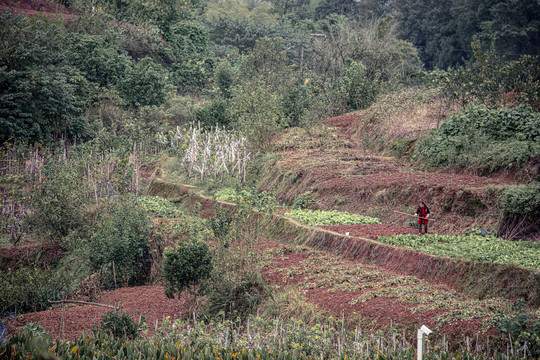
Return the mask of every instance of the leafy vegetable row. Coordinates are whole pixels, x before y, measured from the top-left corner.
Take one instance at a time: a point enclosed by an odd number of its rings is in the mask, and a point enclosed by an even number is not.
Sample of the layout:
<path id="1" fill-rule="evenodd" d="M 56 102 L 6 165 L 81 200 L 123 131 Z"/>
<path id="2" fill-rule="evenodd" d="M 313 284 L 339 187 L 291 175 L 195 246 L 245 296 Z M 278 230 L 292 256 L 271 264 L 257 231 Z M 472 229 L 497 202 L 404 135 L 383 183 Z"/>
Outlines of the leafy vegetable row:
<path id="1" fill-rule="evenodd" d="M 532 269 L 540 269 L 540 242 L 529 242 L 525 241 L 513 242 L 491 236 L 467 235 L 458 236 L 446 235 L 429 234 L 422 236 L 408 234 L 404 235 L 396 235 L 389 237 L 379 237 L 378 241 L 409 249 L 418 250 L 432 254 L 479 262 L 503 264 L 512 264 L 520 267 Z"/>
<path id="2" fill-rule="evenodd" d="M 334 210 L 329 211 L 313 210 L 301 209 L 303 210 L 291 210 L 284 215 L 304 224 L 312 226 L 329 225 L 343 225 L 366 224 L 380 224 L 380 220 L 376 218 L 353 214 L 346 212 L 341 212 Z"/>

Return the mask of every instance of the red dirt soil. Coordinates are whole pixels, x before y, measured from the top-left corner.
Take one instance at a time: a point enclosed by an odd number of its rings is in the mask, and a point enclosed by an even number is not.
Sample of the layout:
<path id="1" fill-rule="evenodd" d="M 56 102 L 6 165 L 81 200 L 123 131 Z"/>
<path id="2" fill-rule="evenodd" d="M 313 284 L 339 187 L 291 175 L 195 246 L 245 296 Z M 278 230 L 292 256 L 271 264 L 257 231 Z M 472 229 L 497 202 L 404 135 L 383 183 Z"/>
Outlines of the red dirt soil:
<path id="1" fill-rule="evenodd" d="M 341 130 L 345 137 L 350 139 L 355 132 L 354 125 L 362 119 L 362 117 L 358 115 L 350 114 L 351 115 L 346 115 L 334 117 L 322 121 L 322 123 L 326 125 L 335 127 Z"/>
<path id="2" fill-rule="evenodd" d="M 343 291 L 334 289 L 330 291 L 326 288 L 310 288 L 302 290 L 307 301 L 317 305 L 320 309 L 325 310 L 335 317 L 340 318 L 343 314 L 346 318 L 356 313 L 363 318 L 377 320 L 379 326 L 387 325 L 391 323 L 408 325 L 418 323 L 419 319 L 430 328 L 435 329 L 437 325 L 434 318 L 445 313 L 450 309 L 436 309 L 414 313 L 410 310 L 418 305 L 398 302 L 398 298 L 378 297 L 352 305 L 349 303 L 365 291 Z M 299 264 L 309 256 L 303 253 L 297 253 L 274 257 L 272 268 L 264 268 L 264 277 L 271 284 L 278 284 L 282 286 L 295 286 L 303 280 L 303 275 L 291 277 L 272 270 L 290 268 Z M 444 324 L 437 331 L 441 334 L 445 334 L 447 339 L 451 340 L 463 338 L 465 336 L 474 336 L 478 333 L 482 334 L 482 319 L 473 319 L 475 320 L 459 321 Z M 481 336 L 497 336 L 497 331 L 493 328 Z M 431 285 L 442 290 L 451 290 L 447 285 Z M 376 266 L 366 265 L 366 267 L 377 268 L 392 275 L 396 275 Z M 340 262 L 354 264 L 354 262 L 343 259 Z"/>
<path id="3" fill-rule="evenodd" d="M 104 293 L 98 302 L 106 305 L 119 306 L 121 311 L 127 311 L 135 321 L 139 320 L 138 310 L 146 317 L 149 328 L 149 335 L 153 334 L 157 321 L 159 327 L 164 317 L 170 316 L 174 320 L 188 309 L 183 299 L 168 299 L 164 294 L 163 286 L 139 286 L 130 288 L 122 288 Z M 65 338 L 74 339 L 82 335 L 83 330 L 88 331 L 100 323 L 102 316 L 113 309 L 89 305 L 68 305 L 65 310 Z M 14 328 L 30 322 L 38 322 L 51 334 L 55 337 L 59 337 L 59 329 L 62 311 L 59 305 L 53 309 L 34 313 L 28 313 L 17 317 L 16 321 L 8 320 L 8 329 L 12 332 Z"/>

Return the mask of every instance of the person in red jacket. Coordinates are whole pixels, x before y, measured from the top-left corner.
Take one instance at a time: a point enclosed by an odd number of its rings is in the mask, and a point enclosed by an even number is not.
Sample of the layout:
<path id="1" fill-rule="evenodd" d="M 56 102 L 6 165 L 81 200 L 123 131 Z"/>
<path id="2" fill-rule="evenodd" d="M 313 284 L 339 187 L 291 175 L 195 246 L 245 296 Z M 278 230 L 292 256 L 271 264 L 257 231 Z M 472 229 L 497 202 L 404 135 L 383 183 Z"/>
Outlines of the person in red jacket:
<path id="1" fill-rule="evenodd" d="M 418 221 L 419 231 L 420 235 L 426 234 L 428 231 L 428 219 L 430 215 L 430 211 L 429 209 L 423 201 L 419 202 L 419 206 L 416 211 L 415 216 L 419 217 Z M 424 228 L 424 232 L 422 232 L 422 227 Z"/>

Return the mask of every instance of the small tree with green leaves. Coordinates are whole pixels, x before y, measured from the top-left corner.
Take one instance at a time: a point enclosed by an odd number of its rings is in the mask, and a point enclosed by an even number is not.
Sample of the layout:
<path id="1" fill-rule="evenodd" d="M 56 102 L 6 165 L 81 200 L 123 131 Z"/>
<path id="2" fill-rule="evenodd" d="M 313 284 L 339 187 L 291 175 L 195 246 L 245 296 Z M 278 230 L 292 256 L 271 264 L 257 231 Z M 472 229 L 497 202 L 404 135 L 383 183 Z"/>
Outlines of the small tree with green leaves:
<path id="1" fill-rule="evenodd" d="M 113 277 L 122 285 L 137 285 L 144 284 L 148 278 L 151 265 L 151 259 L 147 239 L 150 235 L 151 225 L 145 211 L 129 203 L 113 206 L 109 213 L 105 215 L 90 238 L 89 245 L 84 249 L 89 255 L 90 263 L 95 270 L 104 269 L 109 283 L 112 284 Z"/>
<path id="2" fill-rule="evenodd" d="M 205 280 L 209 279 L 213 268 L 212 263 L 212 255 L 208 247 L 205 243 L 198 241 L 192 241 L 179 244 L 175 249 L 165 249 L 164 260 L 162 271 L 162 278 L 165 283 L 165 295 L 170 298 L 174 298 L 175 294 L 179 297 L 184 293 L 189 306 L 190 312 L 192 312 L 196 304 L 197 296 L 201 295 L 204 291 L 202 284 Z"/>
<path id="3" fill-rule="evenodd" d="M 355 110 L 367 108 L 375 99 L 377 92 L 377 80 L 372 81 L 367 76 L 366 66 L 361 62 L 353 61 L 345 71 L 341 79 L 342 87 L 345 96 L 347 100 L 347 104 L 348 110 Z"/>

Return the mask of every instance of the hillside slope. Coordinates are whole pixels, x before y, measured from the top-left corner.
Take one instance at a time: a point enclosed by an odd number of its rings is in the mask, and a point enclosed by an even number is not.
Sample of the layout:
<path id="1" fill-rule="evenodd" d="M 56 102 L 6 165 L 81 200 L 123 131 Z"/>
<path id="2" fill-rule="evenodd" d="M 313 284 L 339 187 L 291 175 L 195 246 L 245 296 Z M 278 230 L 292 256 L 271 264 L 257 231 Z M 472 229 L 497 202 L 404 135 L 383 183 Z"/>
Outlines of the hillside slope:
<path id="1" fill-rule="evenodd" d="M 416 205 L 421 200 L 426 202 L 437 221 L 432 224 L 433 231 L 445 233 L 460 233 L 472 227 L 480 227 L 495 230 L 497 219 L 497 199 L 503 185 L 517 183 L 508 176 L 485 177 L 447 172 L 432 172 L 419 170 L 407 163 L 393 157 L 374 155 L 356 142 L 353 134 L 361 119 L 360 115 L 346 115 L 327 120 L 324 125 L 310 132 L 294 128 L 281 135 L 275 146 L 276 152 L 262 158 L 260 189 L 273 191 L 281 202 L 291 204 L 300 196 L 304 196 L 312 208 L 342 210 L 381 218 L 386 224 L 405 225 L 413 219 L 393 211 L 413 213 Z"/>

